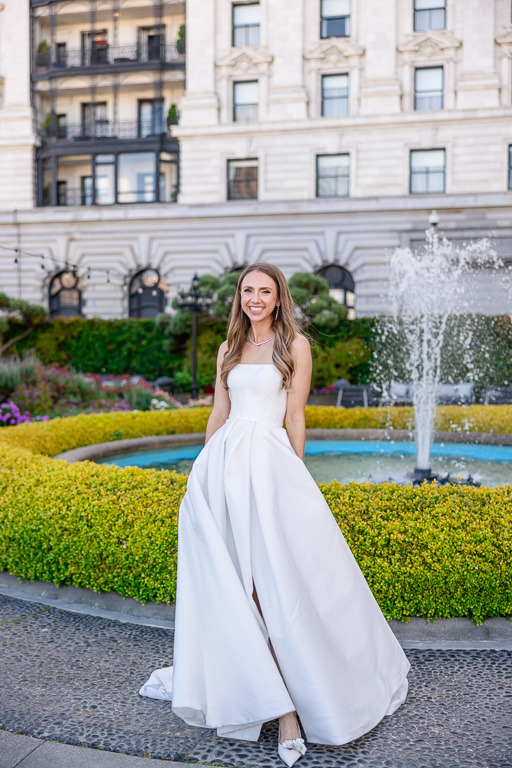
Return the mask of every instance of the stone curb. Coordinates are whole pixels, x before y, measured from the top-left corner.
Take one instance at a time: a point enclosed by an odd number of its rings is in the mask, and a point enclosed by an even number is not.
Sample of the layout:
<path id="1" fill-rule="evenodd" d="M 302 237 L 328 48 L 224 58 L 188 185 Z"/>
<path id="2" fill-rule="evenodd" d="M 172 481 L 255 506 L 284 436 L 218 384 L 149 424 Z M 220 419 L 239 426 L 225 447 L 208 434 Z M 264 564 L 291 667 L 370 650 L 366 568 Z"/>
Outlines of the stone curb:
<path id="1" fill-rule="evenodd" d="M 54 458 L 64 460 L 70 463 L 88 460 L 92 461 L 119 453 L 124 453 L 168 447 L 204 443 L 206 433 L 188 433 L 184 434 L 161 435 L 123 440 L 118 440 L 82 447 L 56 455 Z M 414 439 L 414 433 L 409 430 L 371 429 L 306 429 L 306 439 L 380 440 L 387 441 L 410 441 Z M 475 432 L 462 433 L 456 432 L 436 431 L 434 435 L 435 442 L 501 445 L 512 445 L 512 434 L 481 433 Z"/>
<path id="2" fill-rule="evenodd" d="M 175 604 L 169 605 L 151 602 L 143 604 L 133 598 L 125 598 L 114 592 L 99 592 L 73 586 L 59 587 L 54 584 L 42 581 L 21 580 L 8 572 L 0 573 L 0 593 L 14 598 L 37 602 L 64 610 L 102 617 L 118 621 L 170 629 L 174 627 Z M 488 619 L 479 625 L 467 618 L 436 619 L 432 622 L 420 617 L 411 617 L 408 622 L 392 620 L 388 623 L 403 648 L 478 649 L 491 648 L 503 650 L 512 650 L 512 620 L 502 617 Z"/>
<path id="3" fill-rule="evenodd" d="M 71 745 L 0 730 L 0 768 L 148 768 L 148 762 L 150 758 L 133 756 L 115 752 Z M 161 763 L 170 768 L 190 768 L 191 764 L 166 760 Z"/>

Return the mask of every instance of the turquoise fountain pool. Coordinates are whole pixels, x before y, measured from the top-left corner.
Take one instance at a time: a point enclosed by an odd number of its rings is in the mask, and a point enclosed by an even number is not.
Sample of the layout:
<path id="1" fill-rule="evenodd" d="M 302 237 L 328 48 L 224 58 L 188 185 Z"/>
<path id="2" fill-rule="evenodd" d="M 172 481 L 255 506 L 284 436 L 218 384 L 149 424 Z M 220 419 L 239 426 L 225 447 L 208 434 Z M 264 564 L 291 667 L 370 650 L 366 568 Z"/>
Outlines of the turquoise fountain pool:
<path id="1" fill-rule="evenodd" d="M 415 446 L 413 442 L 391 441 L 319 440 L 307 440 L 305 462 L 316 482 L 328 482 L 337 478 L 341 483 L 370 481 L 378 483 L 390 480 L 401 483 L 410 482 L 415 465 Z M 471 475 L 473 479 L 488 487 L 512 483 L 512 446 L 502 446 L 455 443 L 434 443 L 431 451 L 433 472 L 441 476 L 450 473 L 452 479 Z M 197 444 L 118 454 L 98 460 L 98 463 L 114 464 L 121 467 L 132 466 L 171 470 L 185 474 L 189 473 L 194 460 L 204 446 Z"/>

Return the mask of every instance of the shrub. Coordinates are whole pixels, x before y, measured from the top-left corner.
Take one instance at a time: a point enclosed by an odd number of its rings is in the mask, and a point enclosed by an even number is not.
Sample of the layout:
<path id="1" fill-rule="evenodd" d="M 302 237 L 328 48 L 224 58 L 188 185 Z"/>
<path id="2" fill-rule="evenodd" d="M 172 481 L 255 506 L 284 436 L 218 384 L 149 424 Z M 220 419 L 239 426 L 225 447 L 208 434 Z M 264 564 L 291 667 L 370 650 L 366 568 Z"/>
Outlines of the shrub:
<path id="1" fill-rule="evenodd" d="M 117 467 L 86 462 L 72 465 L 0 443 L 0 568 L 21 577 L 98 590 L 112 590 L 145 602 L 149 600 L 169 603 L 175 599 L 178 510 L 186 488 L 186 478 L 174 472 Z M 387 619 L 403 619 L 412 615 L 429 618 L 467 616 L 477 622 L 489 617 L 512 614 L 512 519 L 509 511 L 512 503 L 512 487 L 478 488 L 423 486 L 418 489 L 393 485 L 350 484 L 345 486 L 335 481 L 319 486 Z"/>
<path id="2" fill-rule="evenodd" d="M 16 446 L 25 447 L 34 452 L 52 456 L 78 447 L 116 440 L 156 435 L 204 432 L 211 411 L 211 407 L 194 407 L 157 412 L 153 411 L 122 413 L 104 413 L 93 415 L 80 415 L 68 418 L 56 418 L 42 424 L 20 425 L 14 428 L 8 427 L 0 430 L 0 439 Z M 413 429 L 413 409 L 408 407 L 370 408 L 338 408 L 331 406 L 306 406 L 306 428 L 366 429 L 371 428 L 394 429 Z M 436 428 L 445 431 L 463 432 L 512 433 L 512 406 L 455 406 L 437 407 Z"/>

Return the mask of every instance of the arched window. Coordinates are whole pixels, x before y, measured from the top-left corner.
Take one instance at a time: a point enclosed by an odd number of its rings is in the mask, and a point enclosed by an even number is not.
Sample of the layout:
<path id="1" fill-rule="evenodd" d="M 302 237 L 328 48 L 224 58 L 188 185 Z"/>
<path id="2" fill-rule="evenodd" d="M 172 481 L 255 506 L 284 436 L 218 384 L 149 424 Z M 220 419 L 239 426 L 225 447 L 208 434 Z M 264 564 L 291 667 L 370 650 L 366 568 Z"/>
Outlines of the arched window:
<path id="1" fill-rule="evenodd" d="M 151 268 L 147 268 L 136 273 L 131 279 L 129 293 L 129 316 L 136 318 L 152 318 L 164 311 L 167 302 L 165 293 L 167 289 L 167 286 L 160 276 L 158 271 Z"/>
<path id="2" fill-rule="evenodd" d="M 49 300 L 50 318 L 54 318 L 60 316 L 69 317 L 82 316 L 82 285 L 81 278 L 72 270 L 58 272 L 51 280 L 49 287 Z"/>
<path id="3" fill-rule="evenodd" d="M 355 287 L 353 278 L 350 272 L 343 267 L 335 264 L 331 264 L 317 269 L 316 274 L 326 279 L 329 284 L 329 292 L 332 297 L 347 307 L 349 319 L 355 319 Z"/>

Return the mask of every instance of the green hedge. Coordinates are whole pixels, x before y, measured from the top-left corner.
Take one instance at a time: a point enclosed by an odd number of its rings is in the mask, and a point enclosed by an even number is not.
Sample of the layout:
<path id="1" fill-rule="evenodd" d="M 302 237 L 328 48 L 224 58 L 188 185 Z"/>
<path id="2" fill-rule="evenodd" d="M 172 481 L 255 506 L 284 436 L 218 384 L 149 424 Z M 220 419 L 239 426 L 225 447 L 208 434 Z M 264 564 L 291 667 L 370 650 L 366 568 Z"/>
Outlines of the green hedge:
<path id="1" fill-rule="evenodd" d="M 177 411 L 89 415 L 5 428 L 0 433 L 0 568 L 20 577 L 119 593 L 143 601 L 173 602 L 175 595 L 178 508 L 186 488 L 186 478 L 173 472 L 118 467 L 87 462 L 71 464 L 49 458 L 65 450 L 102 441 L 149 435 L 204 431 L 211 408 L 196 408 Z M 335 481 L 319 486 L 385 615 L 389 618 L 466 616 L 480 622 L 488 616 L 512 616 L 512 486 L 481 488 L 423 486 L 418 489 L 387 484 L 341 484 Z M 306 409 L 307 427 L 409 427 L 413 416 L 410 408 L 349 409 L 311 406 Z M 512 432 L 512 406 L 439 407 L 437 427 L 460 431 Z"/>
<path id="2" fill-rule="evenodd" d="M 0 442 L 0 568 L 20 577 L 119 593 L 143 601 L 172 602 L 175 598 L 178 508 L 185 491 L 186 478 L 172 472 L 98 465 L 88 462 L 72 465 L 5 444 Z M 488 617 L 512 615 L 512 490 L 510 486 L 488 489 L 426 486 L 416 489 L 392 485 L 351 484 L 344 486 L 336 481 L 319 485 L 386 618 L 467 616 L 479 623 Z"/>
<path id="3" fill-rule="evenodd" d="M 111 374 L 142 374 L 152 381 L 159 373 L 175 376 L 179 391 L 189 390 L 191 377 L 191 341 L 187 323 L 179 332 L 171 333 L 172 323 L 151 320 L 122 319 L 114 320 L 74 318 L 57 318 L 16 344 L 16 352 L 33 348 L 42 362 L 74 366 L 78 371 Z M 326 387 L 339 378 L 346 378 L 355 383 L 373 383 L 379 388 L 391 379 L 410 380 L 404 358 L 404 338 L 390 329 L 388 319 L 380 317 L 339 321 L 335 327 L 317 326 L 318 318 L 308 327 L 314 359 L 312 388 Z M 508 316 L 458 315 L 449 319 L 441 360 L 441 381 L 474 381 L 478 392 L 488 385 L 509 384 L 512 367 L 512 324 Z M 198 333 L 198 383 L 202 387 L 213 384 L 217 346 L 225 337 L 227 323 L 210 318 L 200 318 Z M 12 337 L 18 332 L 14 325 L 9 333 Z"/>
<path id="4" fill-rule="evenodd" d="M 169 351 L 165 349 L 165 336 L 152 319 L 120 319 L 112 320 L 76 318 L 71 319 L 57 318 L 41 329 L 34 331 L 15 347 L 19 352 L 33 348 L 38 358 L 46 364 L 72 365 L 77 371 L 118 375 L 129 374 L 139 374 L 153 381 L 158 375 L 169 375 L 174 366 L 180 364 L 183 357 L 177 350 Z"/>

